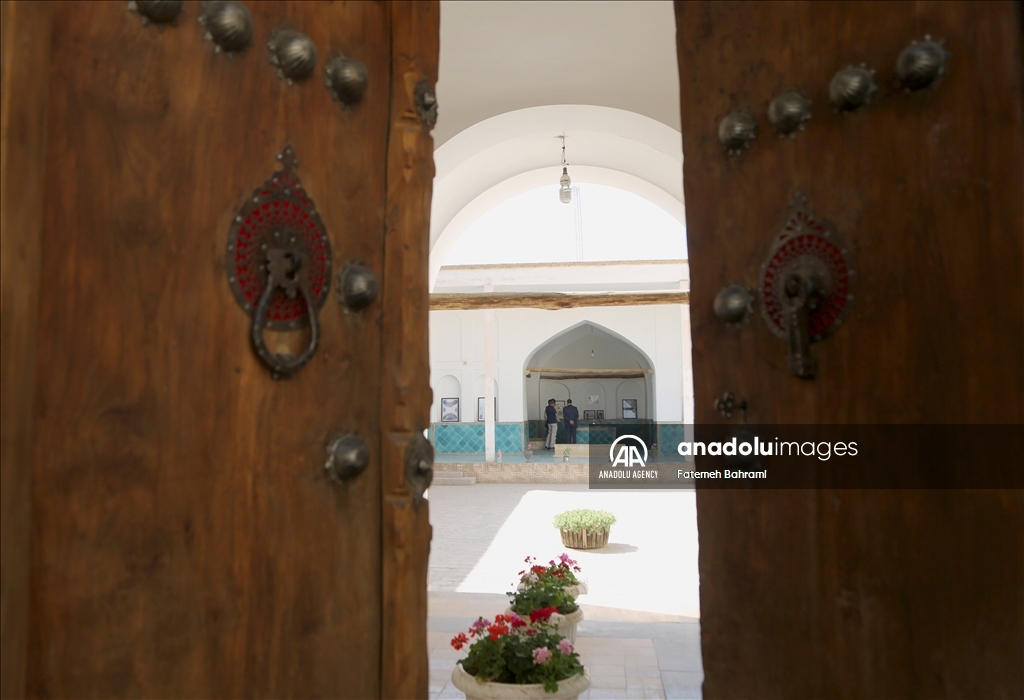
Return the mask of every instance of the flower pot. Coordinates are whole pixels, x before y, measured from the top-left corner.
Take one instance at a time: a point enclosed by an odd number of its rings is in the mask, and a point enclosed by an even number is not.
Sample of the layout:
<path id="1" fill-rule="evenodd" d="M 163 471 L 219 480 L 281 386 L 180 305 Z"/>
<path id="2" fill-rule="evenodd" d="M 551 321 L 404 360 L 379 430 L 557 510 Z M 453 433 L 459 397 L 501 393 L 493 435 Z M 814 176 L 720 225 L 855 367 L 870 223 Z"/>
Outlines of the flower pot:
<path id="1" fill-rule="evenodd" d="M 591 681 L 589 672 L 585 668 L 583 674 L 558 682 L 558 690 L 553 693 L 546 692 L 542 684 L 516 684 L 479 681 L 462 668 L 461 663 L 457 663 L 451 676 L 452 684 L 466 695 L 467 700 L 573 700 L 590 688 Z"/>
<path id="2" fill-rule="evenodd" d="M 575 644 L 576 638 L 576 630 L 578 623 L 584 619 L 583 608 L 579 606 L 576 611 L 565 615 L 559 614 L 553 614 L 550 619 L 552 623 L 557 625 L 557 633 Z M 504 613 L 507 615 L 515 612 L 510 606 Z M 525 620 L 529 623 L 529 615 L 520 615 Z"/>
<path id="3" fill-rule="evenodd" d="M 579 549 L 594 549 L 606 546 L 608 542 L 610 529 L 598 533 L 588 534 L 585 530 L 575 531 L 560 531 L 563 545 L 570 548 Z"/>
<path id="4" fill-rule="evenodd" d="M 568 463 L 570 459 L 569 456 L 563 456 L 563 462 Z"/>

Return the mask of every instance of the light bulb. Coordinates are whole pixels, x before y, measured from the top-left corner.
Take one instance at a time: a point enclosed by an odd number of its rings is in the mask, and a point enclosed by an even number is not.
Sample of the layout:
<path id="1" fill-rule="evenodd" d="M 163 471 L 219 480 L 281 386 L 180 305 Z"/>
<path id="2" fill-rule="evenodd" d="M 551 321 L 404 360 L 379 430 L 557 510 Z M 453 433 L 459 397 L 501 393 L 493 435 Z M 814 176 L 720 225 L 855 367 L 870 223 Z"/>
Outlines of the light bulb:
<path id="1" fill-rule="evenodd" d="M 560 179 L 560 183 L 559 198 L 561 203 L 568 204 L 571 202 L 571 180 L 567 173 L 567 168 L 563 167 L 563 173 Z"/>

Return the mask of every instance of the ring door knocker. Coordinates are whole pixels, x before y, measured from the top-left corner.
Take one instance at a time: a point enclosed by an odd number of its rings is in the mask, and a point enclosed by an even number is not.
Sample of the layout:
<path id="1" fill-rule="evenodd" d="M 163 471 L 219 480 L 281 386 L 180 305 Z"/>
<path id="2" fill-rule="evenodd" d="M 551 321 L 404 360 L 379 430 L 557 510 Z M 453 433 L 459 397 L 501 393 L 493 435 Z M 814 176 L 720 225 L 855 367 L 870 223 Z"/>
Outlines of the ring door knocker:
<path id="1" fill-rule="evenodd" d="M 856 273 L 852 254 L 844 240 L 832 226 L 809 212 L 805 206 L 806 198 L 798 191 L 791 204 L 793 210 L 781 234 L 776 238 L 768 257 L 762 265 L 760 279 L 761 311 L 768 328 L 787 343 L 787 364 L 792 375 L 813 380 L 817 371 L 817 362 L 810 352 L 810 343 L 822 340 L 836 331 L 849 311 L 853 297 L 851 289 Z"/>
<path id="2" fill-rule="evenodd" d="M 313 203 L 295 173 L 298 163 L 289 145 L 277 157 L 283 166 L 256 190 L 234 217 L 230 230 L 227 251 L 227 268 L 230 286 L 239 305 L 252 317 L 251 338 L 255 351 L 276 378 L 291 376 L 311 359 L 317 348 L 320 332 L 317 313 L 327 298 L 330 284 L 331 251 L 325 228 Z M 283 331 L 303 328 L 308 324 L 310 331 L 308 347 L 296 357 L 270 351 L 264 339 L 264 330 Z"/>

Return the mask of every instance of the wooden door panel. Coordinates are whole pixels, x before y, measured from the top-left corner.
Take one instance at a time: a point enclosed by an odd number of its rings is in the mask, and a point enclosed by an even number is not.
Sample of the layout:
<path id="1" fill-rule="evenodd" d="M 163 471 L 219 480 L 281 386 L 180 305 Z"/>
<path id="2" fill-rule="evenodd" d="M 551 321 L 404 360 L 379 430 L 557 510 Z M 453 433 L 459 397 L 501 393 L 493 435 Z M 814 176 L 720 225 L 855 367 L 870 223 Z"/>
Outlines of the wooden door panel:
<path id="1" fill-rule="evenodd" d="M 290 142 L 300 163 L 296 173 L 316 205 L 331 241 L 335 271 L 354 259 L 382 274 L 391 70 L 391 7 L 384 3 L 248 3 L 256 25 L 254 45 L 241 57 L 215 53 L 196 22 L 198 3 L 188 3 L 178 25 L 159 32 L 117 3 L 66 2 L 54 6 L 46 196 L 38 337 L 29 693 L 40 696 L 371 697 L 380 693 L 382 611 L 380 401 L 381 306 L 346 314 L 333 291 L 320 312 L 321 344 L 312 361 L 290 379 L 275 382 L 250 348 L 250 322 L 229 291 L 224 259 L 228 228 L 240 205 L 279 166 L 275 155 Z M 316 72 L 306 83 L 290 85 L 276 77 L 265 47 L 271 29 L 291 25 L 311 36 L 320 52 Z M 326 57 L 340 50 L 364 63 L 371 78 L 363 103 L 347 111 L 333 101 L 321 78 Z M 348 484 L 329 482 L 323 468 L 328 439 L 341 430 L 357 430 L 371 449 L 371 467 Z"/>
<path id="2" fill-rule="evenodd" d="M 954 441 L 958 424 L 1024 422 L 1024 234 L 1019 3 L 676 2 L 689 247 L 696 421 L 700 424 L 732 422 L 713 410 L 713 399 L 728 390 L 747 401 L 750 424 L 943 423 Z M 1012 697 L 1024 694 L 1024 561 L 1024 498 L 1020 491 L 803 490 L 742 492 L 698 489 L 705 697 Z M 711 310 L 715 294 L 733 280 L 757 287 L 760 267 L 790 213 L 789 202 L 799 189 L 813 213 L 832 222 L 853 250 L 858 269 L 852 311 L 837 334 L 811 346 L 820 366 L 814 381 L 796 379 L 787 370 L 785 343 L 769 332 L 756 309 L 750 324 L 729 328 Z M 895 60 L 911 39 L 941 38 L 953 56 L 938 88 L 906 94 L 895 81 Z M 826 91 L 835 71 L 863 62 L 875 70 L 879 89 L 872 104 L 849 116 L 833 112 Z M 766 112 L 771 99 L 793 86 L 804 90 L 813 103 L 808 129 L 792 139 L 774 136 Z M 716 134 L 720 118 L 741 107 L 750 109 L 760 121 L 759 136 L 740 156 L 726 156 Z"/>

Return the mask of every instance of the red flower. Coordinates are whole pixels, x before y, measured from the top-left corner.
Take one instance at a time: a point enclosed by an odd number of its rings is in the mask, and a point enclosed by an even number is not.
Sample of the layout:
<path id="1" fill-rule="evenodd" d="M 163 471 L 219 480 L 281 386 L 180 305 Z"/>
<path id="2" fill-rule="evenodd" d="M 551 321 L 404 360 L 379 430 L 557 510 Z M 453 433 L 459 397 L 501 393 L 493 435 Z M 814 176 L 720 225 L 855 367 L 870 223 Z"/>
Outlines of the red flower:
<path id="1" fill-rule="evenodd" d="M 517 615 L 511 615 L 510 618 L 511 628 L 525 627 L 527 624 L 522 618 Z"/>
<path id="2" fill-rule="evenodd" d="M 552 614 L 558 613 L 557 607 L 546 607 L 533 610 L 530 614 L 531 623 L 535 623 L 538 621 L 548 621 Z"/>
<path id="3" fill-rule="evenodd" d="M 464 633 L 461 633 L 455 637 L 451 640 L 451 644 L 455 650 L 461 650 L 464 645 L 469 641 Z"/>
<path id="4" fill-rule="evenodd" d="M 529 628 L 525 630 L 525 634 L 529 636 L 532 636 L 537 634 L 537 630 L 532 628 Z"/>
<path id="5" fill-rule="evenodd" d="M 509 633 L 509 626 L 503 622 L 497 622 L 489 627 L 488 626 L 489 637 L 491 641 L 497 641 L 500 637 Z"/>
<path id="6" fill-rule="evenodd" d="M 544 567 L 537 565 L 534 566 L 530 568 L 533 573 L 542 574 L 546 571 Z"/>

